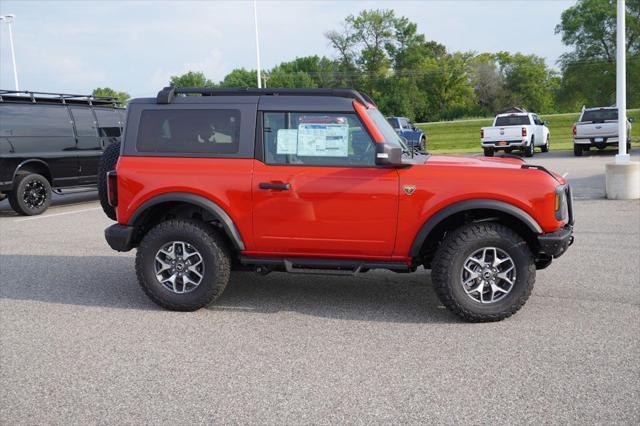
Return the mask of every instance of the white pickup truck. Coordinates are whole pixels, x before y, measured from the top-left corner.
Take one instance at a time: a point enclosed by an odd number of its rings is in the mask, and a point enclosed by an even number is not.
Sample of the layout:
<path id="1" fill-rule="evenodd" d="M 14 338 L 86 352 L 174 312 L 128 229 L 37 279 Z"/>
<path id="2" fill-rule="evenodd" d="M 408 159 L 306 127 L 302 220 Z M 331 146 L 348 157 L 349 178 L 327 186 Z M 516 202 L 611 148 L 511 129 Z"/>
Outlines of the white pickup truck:
<path id="1" fill-rule="evenodd" d="M 600 108 L 593 108 L 583 109 L 578 122 L 573 127 L 574 156 L 581 156 L 584 151 L 588 151 L 592 146 L 602 150 L 611 145 L 618 145 L 618 109 L 614 107 L 602 107 Z M 630 150 L 630 136 L 631 126 L 630 121 L 627 124 L 627 149 Z"/>
<path id="2" fill-rule="evenodd" d="M 525 156 L 529 157 L 533 156 L 535 147 L 540 147 L 543 152 L 549 152 L 550 133 L 545 122 L 541 121 L 537 114 L 526 112 L 519 113 L 509 113 L 499 114 L 494 118 L 493 126 L 480 128 L 481 144 L 485 156 L 493 156 L 495 151 L 502 150 L 509 153 L 518 148 Z"/>

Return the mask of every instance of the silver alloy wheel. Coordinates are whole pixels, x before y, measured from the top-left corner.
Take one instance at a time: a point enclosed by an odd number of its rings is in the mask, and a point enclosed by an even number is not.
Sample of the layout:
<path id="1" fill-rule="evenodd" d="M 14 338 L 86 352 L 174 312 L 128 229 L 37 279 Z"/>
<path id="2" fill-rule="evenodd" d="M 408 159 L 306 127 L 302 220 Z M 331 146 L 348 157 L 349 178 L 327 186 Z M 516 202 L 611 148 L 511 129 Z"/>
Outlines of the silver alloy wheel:
<path id="1" fill-rule="evenodd" d="M 513 288 L 516 281 L 516 272 L 515 263 L 508 253 L 499 248 L 493 247 L 484 247 L 472 253 L 464 262 L 461 274 L 461 284 L 466 294 L 475 301 L 485 304 L 495 303 L 501 300 L 509 294 Z"/>
<path id="2" fill-rule="evenodd" d="M 162 246 L 156 254 L 154 262 L 155 273 L 158 281 L 169 291 L 179 294 L 188 293 L 196 289 L 202 281 L 204 274 L 204 259 L 198 250 L 190 244 L 182 241 L 172 241 Z"/>

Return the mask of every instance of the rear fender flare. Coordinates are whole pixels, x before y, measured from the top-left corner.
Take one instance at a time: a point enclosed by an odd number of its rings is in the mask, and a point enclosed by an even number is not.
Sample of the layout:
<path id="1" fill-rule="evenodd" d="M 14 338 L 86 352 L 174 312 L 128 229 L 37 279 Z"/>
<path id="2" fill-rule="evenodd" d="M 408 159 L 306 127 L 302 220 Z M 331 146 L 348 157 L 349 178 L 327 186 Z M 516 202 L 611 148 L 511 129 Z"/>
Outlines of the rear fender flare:
<path id="1" fill-rule="evenodd" d="M 143 213 L 153 206 L 164 203 L 171 202 L 182 202 L 194 205 L 200 207 L 209 213 L 219 221 L 225 232 L 236 249 L 241 251 L 246 249 L 242 238 L 234 222 L 224 209 L 210 199 L 192 193 L 176 192 L 162 194 L 145 201 L 142 205 L 137 208 L 128 221 L 126 225 L 134 226 Z"/>
<path id="2" fill-rule="evenodd" d="M 430 217 L 422 226 L 416 236 L 409 252 L 409 257 L 414 257 L 418 256 L 423 245 L 432 230 L 443 221 L 455 214 L 465 211 L 482 209 L 487 210 L 495 210 L 510 215 L 524 223 L 534 234 L 540 234 L 544 232 L 533 217 L 526 212 L 519 208 L 510 204 L 501 201 L 489 199 L 473 199 L 463 201 L 448 205 Z"/>

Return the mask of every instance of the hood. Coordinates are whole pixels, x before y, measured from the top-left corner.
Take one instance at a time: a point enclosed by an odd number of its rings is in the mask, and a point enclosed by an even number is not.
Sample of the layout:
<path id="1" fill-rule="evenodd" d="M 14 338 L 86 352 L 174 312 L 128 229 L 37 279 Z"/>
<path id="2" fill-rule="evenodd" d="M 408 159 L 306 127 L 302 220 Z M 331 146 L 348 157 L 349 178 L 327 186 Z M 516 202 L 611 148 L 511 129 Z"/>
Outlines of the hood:
<path id="1" fill-rule="evenodd" d="M 562 184 L 566 183 L 565 178 L 553 171 L 548 170 L 544 167 L 540 168 L 531 164 L 531 168 L 527 169 L 523 169 L 522 165 L 529 164 L 525 161 L 518 158 L 501 158 L 478 156 L 459 156 L 437 155 L 433 155 L 428 157 L 426 161 L 422 164 L 429 166 L 460 167 L 473 167 L 499 169 L 519 169 L 525 172 L 534 171 L 545 173 L 549 173 L 556 181 Z"/>
<path id="2" fill-rule="evenodd" d="M 477 156 L 458 156 L 436 155 L 431 155 L 424 164 L 440 166 L 479 167 L 504 168 L 513 169 L 519 169 L 525 162 L 519 159 L 513 158 L 501 158 Z"/>

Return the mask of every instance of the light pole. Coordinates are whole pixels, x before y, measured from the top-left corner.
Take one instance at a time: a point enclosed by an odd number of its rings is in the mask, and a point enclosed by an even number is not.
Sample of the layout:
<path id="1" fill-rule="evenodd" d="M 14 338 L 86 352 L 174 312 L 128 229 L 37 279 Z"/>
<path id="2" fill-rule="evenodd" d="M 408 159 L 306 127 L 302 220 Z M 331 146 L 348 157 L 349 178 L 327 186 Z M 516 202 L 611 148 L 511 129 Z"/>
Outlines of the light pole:
<path id="1" fill-rule="evenodd" d="M 630 156 L 627 152 L 627 130 L 626 101 L 626 51 L 625 32 L 626 28 L 625 19 L 626 9 L 624 0 L 618 0 L 617 5 L 617 55 L 616 64 L 617 68 L 616 73 L 616 101 L 618 108 L 618 126 L 619 152 L 615 159 L 616 163 L 622 163 L 630 161 Z"/>
<path id="2" fill-rule="evenodd" d="M 257 68 L 257 84 L 258 88 L 262 88 L 261 75 L 260 57 L 259 44 L 258 28 L 257 13 L 257 9 L 256 0 L 253 1 L 254 16 L 255 32 L 256 46 Z"/>
<path id="3" fill-rule="evenodd" d="M 15 90 L 19 92 L 19 86 L 18 82 L 16 62 L 15 55 L 12 32 L 12 24 L 16 15 L 10 14 L 0 16 L 0 22 L 6 22 L 8 27 L 10 46 L 13 68 L 14 80 Z"/>
<path id="4" fill-rule="evenodd" d="M 605 181 L 606 195 L 608 199 L 640 199 L 640 162 L 630 160 L 630 156 L 627 152 L 627 141 L 626 132 L 627 128 L 626 109 L 626 69 L 625 62 L 626 58 L 625 29 L 625 15 L 626 11 L 625 0 L 617 0 L 617 25 L 616 92 L 616 103 L 618 110 L 618 136 L 619 152 L 616 156 L 614 162 L 605 164 Z"/>

